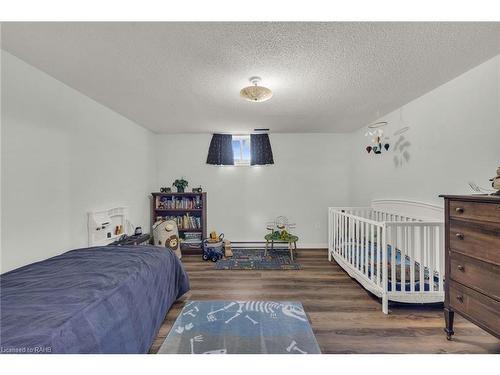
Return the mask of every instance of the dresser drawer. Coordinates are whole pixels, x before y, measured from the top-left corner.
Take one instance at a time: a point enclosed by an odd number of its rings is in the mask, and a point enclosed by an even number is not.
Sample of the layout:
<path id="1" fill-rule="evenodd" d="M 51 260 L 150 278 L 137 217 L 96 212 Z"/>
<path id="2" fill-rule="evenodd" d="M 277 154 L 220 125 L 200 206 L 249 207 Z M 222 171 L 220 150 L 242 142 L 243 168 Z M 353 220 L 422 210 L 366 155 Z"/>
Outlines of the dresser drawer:
<path id="1" fill-rule="evenodd" d="M 490 223 L 485 223 L 467 222 L 459 220 L 450 220 L 449 225 L 449 240 L 451 250 L 455 250 L 471 257 L 500 265 L 500 224 Z"/>
<path id="2" fill-rule="evenodd" d="M 450 200 L 449 205 L 449 214 L 450 218 L 458 218 L 492 222 L 500 223 L 500 203 L 482 203 L 462 201 Z"/>
<path id="3" fill-rule="evenodd" d="M 457 283 L 450 280 L 449 295 L 450 301 L 449 303 L 452 308 L 458 312 L 463 314 L 472 321 L 493 332 L 497 337 L 500 333 L 500 302 L 496 301 Z"/>
<path id="4" fill-rule="evenodd" d="M 455 252 L 450 252 L 450 277 L 451 279 L 464 285 L 489 296 L 490 297 L 500 301 L 500 267 L 492 264 L 476 260 L 462 255 Z"/>

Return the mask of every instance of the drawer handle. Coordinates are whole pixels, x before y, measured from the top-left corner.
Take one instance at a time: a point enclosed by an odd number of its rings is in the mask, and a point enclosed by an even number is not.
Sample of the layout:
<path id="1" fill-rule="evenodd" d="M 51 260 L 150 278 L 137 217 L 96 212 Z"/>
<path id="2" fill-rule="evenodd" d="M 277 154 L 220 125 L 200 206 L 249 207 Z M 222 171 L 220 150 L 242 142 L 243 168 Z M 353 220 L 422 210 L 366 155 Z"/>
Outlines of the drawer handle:
<path id="1" fill-rule="evenodd" d="M 463 296 L 461 295 L 457 295 L 456 298 L 459 302 L 463 303 Z"/>
<path id="2" fill-rule="evenodd" d="M 460 207 L 458 207 L 454 210 L 458 213 L 462 213 L 464 212 L 464 208 Z"/>
<path id="3" fill-rule="evenodd" d="M 459 270 L 463 272 L 464 270 L 464 266 L 463 265 L 459 265 L 457 266 L 458 270 Z"/>
<path id="4" fill-rule="evenodd" d="M 456 238 L 460 240 L 463 240 L 464 239 L 464 235 L 461 233 L 456 233 Z"/>

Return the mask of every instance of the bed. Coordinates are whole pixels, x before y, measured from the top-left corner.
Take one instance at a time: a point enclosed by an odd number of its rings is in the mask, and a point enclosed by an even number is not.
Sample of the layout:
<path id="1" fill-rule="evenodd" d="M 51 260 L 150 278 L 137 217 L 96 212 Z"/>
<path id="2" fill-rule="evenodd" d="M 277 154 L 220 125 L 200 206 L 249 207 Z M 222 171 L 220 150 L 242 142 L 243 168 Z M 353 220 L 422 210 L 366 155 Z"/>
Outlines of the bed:
<path id="1" fill-rule="evenodd" d="M 174 253 L 166 249 L 152 246 L 104 246 L 73 250 L 52 258 L 25 266 L 0 275 L 0 345 L 3 353 L 147 353 L 167 312 L 174 301 L 189 290 L 189 279 L 181 263 Z"/>
<path id="2" fill-rule="evenodd" d="M 330 207 L 328 213 L 328 260 L 334 260 L 352 277 L 368 290 L 382 299 L 382 311 L 387 314 L 389 301 L 412 303 L 435 303 L 444 301 L 444 237 L 443 208 L 430 204 L 405 200 L 375 200 L 370 207 Z"/>

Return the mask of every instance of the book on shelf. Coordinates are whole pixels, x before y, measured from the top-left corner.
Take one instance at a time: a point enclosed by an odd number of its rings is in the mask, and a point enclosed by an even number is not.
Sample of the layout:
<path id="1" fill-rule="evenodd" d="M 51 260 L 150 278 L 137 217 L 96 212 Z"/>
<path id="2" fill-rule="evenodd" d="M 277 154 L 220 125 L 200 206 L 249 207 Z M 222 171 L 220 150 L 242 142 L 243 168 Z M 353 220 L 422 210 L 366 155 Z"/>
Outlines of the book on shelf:
<path id="1" fill-rule="evenodd" d="M 189 241 L 201 241 L 202 237 L 202 233 L 200 232 L 185 232 L 184 235 L 184 240 Z"/>
<path id="2" fill-rule="evenodd" d="M 201 244 L 202 241 L 197 239 L 181 239 L 181 242 L 185 243 L 200 244 Z"/>
<path id="3" fill-rule="evenodd" d="M 203 240 L 206 236 L 206 193 L 188 193 L 181 194 L 175 193 L 161 193 L 153 192 L 152 211 L 153 220 L 167 220 L 175 222 L 177 226 L 179 235 L 179 241 L 181 248 L 185 249 L 200 250 L 203 246 Z"/>
<path id="4" fill-rule="evenodd" d="M 200 196 L 190 197 L 185 197 L 179 198 L 174 196 L 170 197 L 165 196 L 161 196 L 156 198 L 156 208 L 161 210 L 165 210 L 198 209 L 202 209 L 202 201 Z"/>
<path id="5" fill-rule="evenodd" d="M 188 213 L 184 214 L 186 215 L 168 216 L 159 216 L 160 219 L 169 220 L 175 221 L 177 225 L 178 229 L 184 230 L 187 229 L 202 229 L 201 221 L 201 217 L 193 216 Z"/>
<path id="6" fill-rule="evenodd" d="M 181 239 L 181 242 L 184 243 L 191 244 L 195 244 L 199 245 L 203 242 L 199 239 Z"/>
<path id="7" fill-rule="evenodd" d="M 202 247 L 202 245 L 201 241 L 197 242 L 191 242 L 181 241 L 180 243 L 182 251 L 183 250 L 194 249 L 198 249 Z"/>

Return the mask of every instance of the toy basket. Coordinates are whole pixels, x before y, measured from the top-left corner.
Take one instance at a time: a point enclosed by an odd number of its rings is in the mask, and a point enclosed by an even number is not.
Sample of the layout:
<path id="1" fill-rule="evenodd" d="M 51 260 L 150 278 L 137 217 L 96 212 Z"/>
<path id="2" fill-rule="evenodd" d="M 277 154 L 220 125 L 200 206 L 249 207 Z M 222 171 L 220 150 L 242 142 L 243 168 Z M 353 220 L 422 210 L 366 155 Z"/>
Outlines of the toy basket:
<path id="1" fill-rule="evenodd" d="M 210 242 L 207 238 L 203 242 L 203 253 L 202 257 L 204 261 L 210 260 L 216 262 L 222 258 L 224 254 L 224 248 L 223 233 L 219 237 L 219 241 L 215 242 Z"/>

